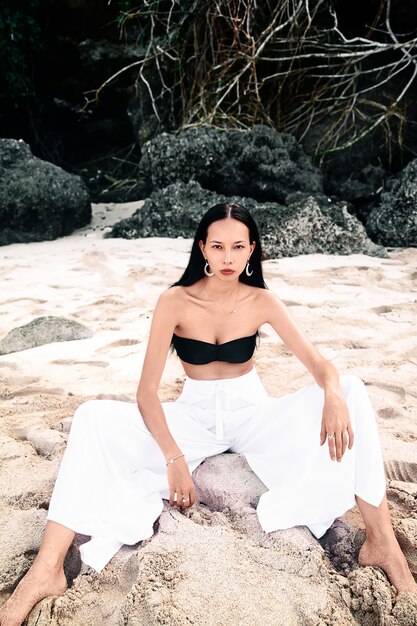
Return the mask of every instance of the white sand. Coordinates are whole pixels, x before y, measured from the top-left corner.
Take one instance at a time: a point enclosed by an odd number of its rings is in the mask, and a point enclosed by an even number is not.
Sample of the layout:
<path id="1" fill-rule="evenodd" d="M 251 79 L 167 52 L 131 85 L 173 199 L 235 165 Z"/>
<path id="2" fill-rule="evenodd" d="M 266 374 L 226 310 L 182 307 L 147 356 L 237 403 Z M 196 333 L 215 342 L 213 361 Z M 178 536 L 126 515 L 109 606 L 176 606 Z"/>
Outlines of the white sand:
<path id="1" fill-rule="evenodd" d="M 140 373 L 152 312 L 159 294 L 180 276 L 188 258 L 192 240 L 159 238 L 132 240 L 102 238 L 103 231 L 111 224 L 131 214 L 141 203 L 123 205 L 95 205 L 92 225 L 56 241 L 13 245 L 0 248 L 0 337 L 37 317 L 49 315 L 62 316 L 78 321 L 95 332 L 91 339 L 50 344 L 0 357 L 0 395 L 3 399 L 0 432 L 2 474 L 0 492 L 6 517 L 31 510 L 38 516 L 39 500 L 47 500 L 59 462 L 59 455 L 39 458 L 28 441 L 22 442 L 22 425 L 34 422 L 48 428 L 71 414 L 81 397 L 113 394 L 133 399 Z M 340 372 L 354 372 L 364 379 L 375 407 L 387 465 L 393 496 L 392 505 L 397 519 L 412 525 L 405 535 L 411 552 L 417 548 L 417 515 L 412 495 L 403 496 L 400 507 L 398 493 L 417 494 L 417 249 L 391 251 L 388 259 L 354 255 L 343 257 L 313 255 L 266 261 L 263 269 L 267 283 L 288 305 L 300 325 L 323 354 L 334 362 Z M 288 351 L 270 327 L 264 327 L 256 364 L 268 391 L 277 395 L 290 392 L 311 381 L 311 376 Z M 169 356 L 162 381 L 161 393 L 164 398 L 176 396 L 184 373 L 177 357 Z M 24 571 L 28 562 L 21 552 L 7 558 L 11 564 L 3 582 L 6 595 L 20 571 Z M 132 609 L 134 602 L 122 576 L 118 591 Z M 77 623 L 66 616 L 57 622 L 50 618 L 42 618 L 38 625 Z M 158 623 L 151 610 L 146 621 L 125 621 L 130 624 Z M 270 622 L 264 613 L 259 624 L 277 624 L 273 613 Z M 8 539 L 7 555 L 18 543 L 13 536 Z M 70 616 L 72 601 L 70 597 L 63 601 Z M 162 623 L 184 623 L 171 616 L 171 620 Z M 32 541 L 37 548 L 40 529 Z M 103 587 L 100 591 L 105 605 L 107 596 Z M 17 520 L 16 533 L 25 526 Z M 118 624 L 109 617 L 101 623 Z M 207 624 L 232 622 L 207 620 Z M 310 596 L 314 605 L 314 585 Z M 259 578 L 253 584 L 263 584 Z"/>

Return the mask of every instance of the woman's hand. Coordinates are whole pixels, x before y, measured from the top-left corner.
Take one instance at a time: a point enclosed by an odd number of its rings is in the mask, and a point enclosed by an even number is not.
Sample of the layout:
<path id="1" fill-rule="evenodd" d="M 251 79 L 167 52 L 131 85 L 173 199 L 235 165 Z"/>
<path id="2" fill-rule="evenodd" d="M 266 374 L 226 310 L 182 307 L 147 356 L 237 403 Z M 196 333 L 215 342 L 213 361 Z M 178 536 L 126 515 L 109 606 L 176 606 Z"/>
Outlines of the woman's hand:
<path id="1" fill-rule="evenodd" d="M 323 411 L 320 440 L 320 445 L 324 444 L 327 438 L 331 459 L 340 462 L 347 447 L 351 449 L 354 442 L 354 435 L 351 424 L 348 409 L 341 388 L 340 391 L 332 391 L 325 394 L 325 401 Z"/>
<path id="2" fill-rule="evenodd" d="M 186 508 L 193 505 L 195 501 L 195 486 L 187 464 L 183 457 L 179 457 L 172 462 L 174 463 L 168 463 L 167 468 L 168 481 L 170 490 L 169 502 L 172 507 L 175 504 L 180 507 Z M 176 492 L 176 500 L 174 498 Z"/>

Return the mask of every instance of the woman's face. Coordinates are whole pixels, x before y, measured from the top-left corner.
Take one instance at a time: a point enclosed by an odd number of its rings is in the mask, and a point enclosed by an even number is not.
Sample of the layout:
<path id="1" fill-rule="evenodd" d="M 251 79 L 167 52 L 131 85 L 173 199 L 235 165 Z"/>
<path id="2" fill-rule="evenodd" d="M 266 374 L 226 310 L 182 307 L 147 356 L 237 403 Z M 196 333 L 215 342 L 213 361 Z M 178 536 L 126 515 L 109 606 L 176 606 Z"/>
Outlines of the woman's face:
<path id="1" fill-rule="evenodd" d="M 238 220 L 231 218 L 225 218 L 214 222 L 208 227 L 207 236 L 205 244 L 200 240 L 199 245 L 204 257 L 208 260 L 210 272 L 223 279 L 230 277 L 238 277 L 244 270 L 251 254 L 256 245 L 255 242 L 249 243 L 249 230 L 247 226 Z"/>

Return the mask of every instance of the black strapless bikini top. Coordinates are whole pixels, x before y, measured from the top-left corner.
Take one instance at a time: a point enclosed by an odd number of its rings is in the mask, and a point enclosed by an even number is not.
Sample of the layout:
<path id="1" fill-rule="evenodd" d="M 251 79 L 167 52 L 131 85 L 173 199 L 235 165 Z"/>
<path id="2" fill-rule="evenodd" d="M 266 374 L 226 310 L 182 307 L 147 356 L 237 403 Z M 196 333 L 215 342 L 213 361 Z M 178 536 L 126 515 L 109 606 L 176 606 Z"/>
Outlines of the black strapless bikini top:
<path id="1" fill-rule="evenodd" d="M 208 342 L 181 337 L 173 333 L 172 342 L 180 359 L 191 364 L 199 365 L 206 364 L 213 361 L 224 361 L 232 363 L 242 363 L 247 361 L 252 357 L 256 343 L 257 332 L 250 336 L 240 338 L 219 344 L 213 344 Z"/>

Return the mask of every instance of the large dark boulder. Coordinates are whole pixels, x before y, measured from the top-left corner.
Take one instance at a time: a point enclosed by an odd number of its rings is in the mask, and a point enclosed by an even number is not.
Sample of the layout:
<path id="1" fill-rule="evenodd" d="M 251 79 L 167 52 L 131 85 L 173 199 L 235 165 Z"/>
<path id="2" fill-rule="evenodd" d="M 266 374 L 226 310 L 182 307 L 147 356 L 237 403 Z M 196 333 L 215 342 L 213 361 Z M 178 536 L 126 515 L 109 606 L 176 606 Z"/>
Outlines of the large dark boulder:
<path id="1" fill-rule="evenodd" d="M 145 143 L 142 150 L 142 156 L 139 167 L 139 175 L 147 184 L 147 195 L 153 191 L 161 189 L 177 182 L 188 182 L 192 180 L 199 182 L 202 187 L 219 192 L 220 179 L 219 174 L 226 159 L 226 148 L 231 131 L 224 132 L 208 127 L 185 130 L 177 134 L 164 133 Z"/>
<path id="2" fill-rule="evenodd" d="M 391 184 L 390 189 L 381 195 L 381 204 L 372 210 L 366 223 L 367 231 L 373 239 L 382 245 L 396 247 L 417 247 L 417 158 L 408 164 Z"/>
<path id="3" fill-rule="evenodd" d="M 89 223 L 91 219 L 91 206 L 87 189 L 80 177 L 73 175 L 50 163 L 33 156 L 28 145 L 22 141 L 11 139 L 0 139 L 0 245 L 47 240 L 51 240 L 70 233 L 75 229 Z"/>
<path id="4" fill-rule="evenodd" d="M 230 196 L 235 195 L 254 198 L 261 201 L 271 201 L 287 204 L 294 192 L 313 194 L 322 192 L 322 174 L 311 162 L 293 136 L 279 133 L 271 128 L 260 125 L 246 131 L 230 130 L 224 131 L 208 127 L 187 129 L 177 134 L 164 133 L 145 144 L 140 165 L 140 176 L 147 181 L 147 193 L 180 181 L 185 182 L 196 180 L 205 188 Z"/>
<path id="5" fill-rule="evenodd" d="M 288 205 L 291 201 L 291 195 L 296 192 L 308 194 L 322 193 L 323 187 L 322 172 L 312 164 L 310 157 L 306 156 L 301 146 L 292 135 L 279 133 L 273 129 L 265 126 L 256 126 L 250 130 L 245 132 L 235 131 L 231 133 L 227 145 L 226 159 L 220 172 L 221 185 L 219 190 L 228 195 L 249 196 L 261 201 L 273 201 Z"/>
<path id="6" fill-rule="evenodd" d="M 111 231 L 105 234 L 105 238 L 121 237 L 127 239 L 134 239 L 142 237 L 152 237 L 156 236 L 176 238 L 180 237 L 187 238 L 193 237 L 197 226 L 204 212 L 209 208 L 219 202 L 226 202 L 225 198 L 212 191 L 205 190 L 197 182 L 193 181 L 189 183 L 176 182 L 167 187 L 152 193 L 145 201 L 143 205 L 130 217 L 122 220 L 114 225 Z"/>
<path id="7" fill-rule="evenodd" d="M 354 216 L 350 215 L 344 203 L 329 203 L 324 196 L 306 197 L 302 194 L 291 204 L 287 206 L 272 202 L 259 202 L 251 198 L 244 198 L 237 196 L 225 196 L 203 189 L 195 180 L 188 183 L 174 183 L 159 191 L 154 192 L 132 216 L 116 224 L 106 237 L 118 237 L 131 238 L 158 236 L 190 238 L 194 236 L 196 228 L 204 212 L 214 204 L 230 201 L 238 202 L 250 210 L 259 227 L 265 259 L 313 253 L 342 254 L 362 253 L 375 256 L 386 256 L 384 249 L 374 244 L 368 237 L 362 224 Z"/>
<path id="8" fill-rule="evenodd" d="M 280 217 L 278 223 L 274 225 L 272 216 L 267 216 L 265 227 L 269 224 L 269 231 L 265 238 L 271 242 L 268 258 L 292 256 L 317 253 L 343 255 L 358 254 L 386 257 L 385 249 L 376 245 L 370 240 L 361 222 L 348 212 L 346 202 L 330 203 L 326 206 L 321 197 L 317 198 L 310 196 L 298 202 L 293 202 Z M 256 216 L 259 224 L 259 211 Z"/>
<path id="9" fill-rule="evenodd" d="M 329 170 L 325 182 L 325 190 L 327 194 L 348 202 L 353 207 L 354 213 L 364 224 L 365 223 L 371 211 L 378 201 L 384 186 L 387 173 L 381 166 L 375 166 L 368 163 L 361 169 L 353 167 L 350 169 L 346 159 L 346 168 L 343 174 L 338 177 L 333 175 Z"/>

